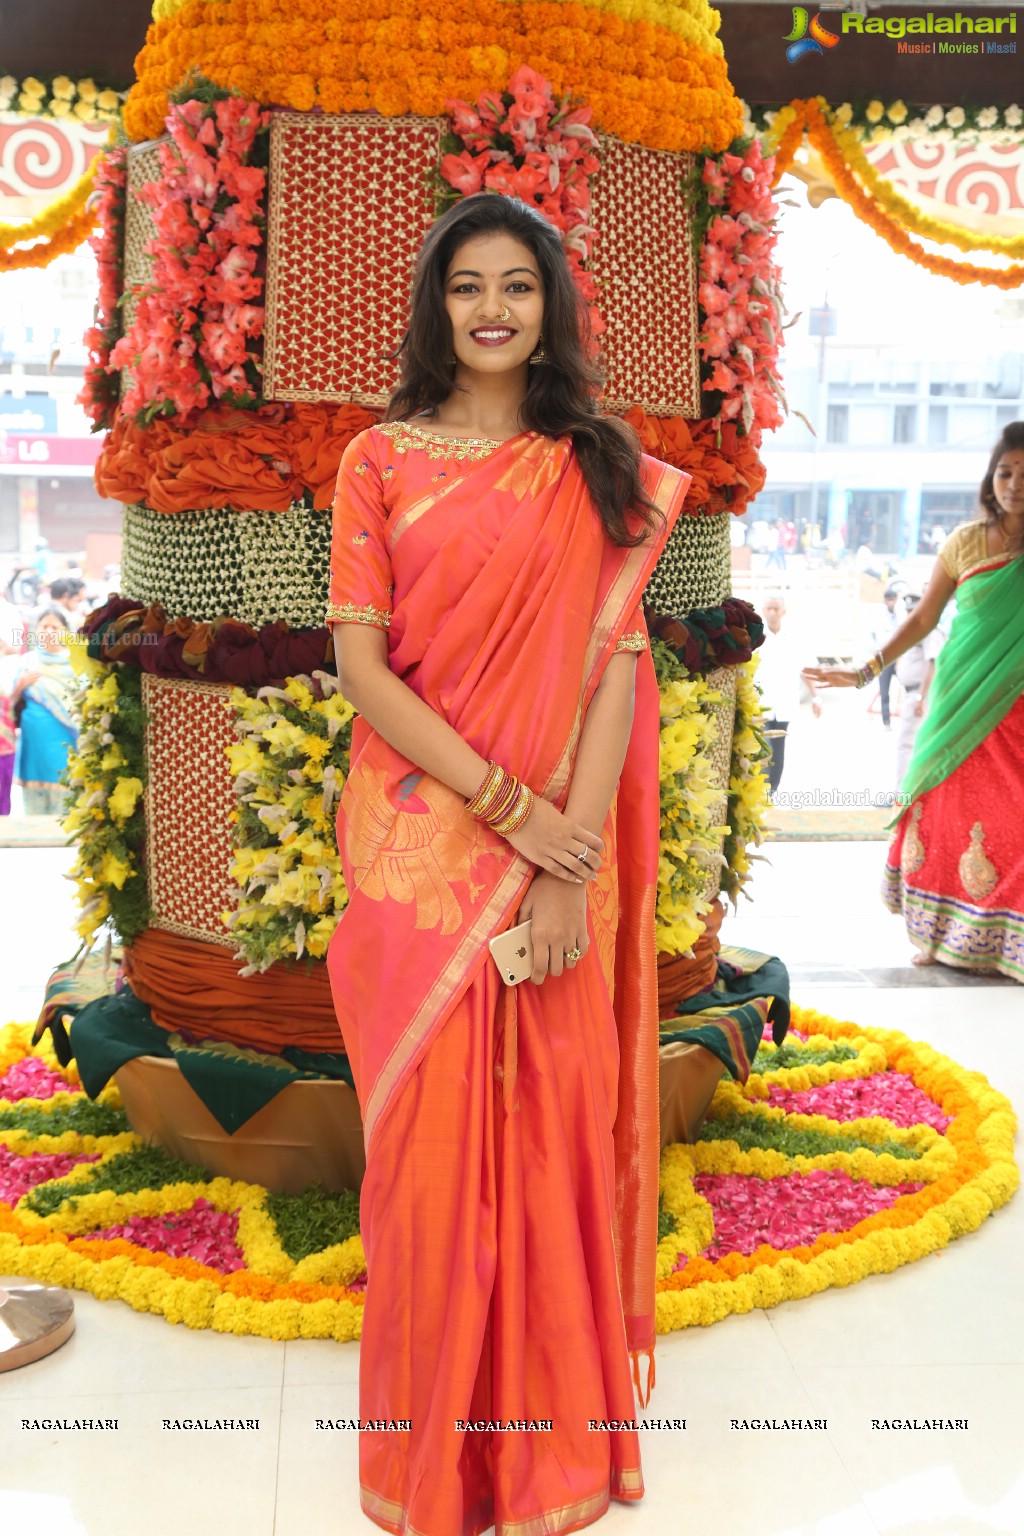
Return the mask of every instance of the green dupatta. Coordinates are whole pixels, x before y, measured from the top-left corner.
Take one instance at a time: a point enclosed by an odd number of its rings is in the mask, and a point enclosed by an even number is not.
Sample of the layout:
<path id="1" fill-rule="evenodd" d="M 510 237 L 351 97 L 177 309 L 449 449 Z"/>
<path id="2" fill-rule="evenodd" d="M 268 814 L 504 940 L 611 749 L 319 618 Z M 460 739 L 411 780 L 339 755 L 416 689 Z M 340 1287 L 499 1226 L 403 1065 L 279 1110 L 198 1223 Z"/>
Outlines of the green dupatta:
<path id="1" fill-rule="evenodd" d="M 937 657 L 927 713 L 918 732 L 910 762 L 900 788 L 904 812 L 919 796 L 943 782 L 1004 719 L 1024 689 L 1024 559 L 1017 557 L 994 566 L 986 564 L 964 577 L 957 587 L 957 611 L 948 640 Z"/>

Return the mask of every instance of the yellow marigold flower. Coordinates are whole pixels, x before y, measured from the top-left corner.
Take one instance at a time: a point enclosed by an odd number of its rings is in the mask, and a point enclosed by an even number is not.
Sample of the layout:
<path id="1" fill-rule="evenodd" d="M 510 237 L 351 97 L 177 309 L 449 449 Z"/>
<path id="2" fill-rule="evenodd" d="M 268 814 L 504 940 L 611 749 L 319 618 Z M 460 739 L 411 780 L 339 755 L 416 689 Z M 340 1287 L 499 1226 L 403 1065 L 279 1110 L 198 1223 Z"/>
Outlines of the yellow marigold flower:
<path id="1" fill-rule="evenodd" d="M 905 103 L 900 99 L 890 105 L 886 114 L 892 124 L 900 125 L 906 121 L 908 114 L 908 109 Z"/>
<path id="2" fill-rule="evenodd" d="M 21 92 L 23 96 L 42 98 L 46 95 L 46 88 L 43 82 L 34 77 L 30 76 L 24 79 L 21 83 Z"/>
<path id="3" fill-rule="evenodd" d="M 76 93 L 76 85 L 69 77 L 61 75 L 54 78 L 51 88 L 52 97 L 68 101 L 72 100 Z"/>
<path id="4" fill-rule="evenodd" d="M 87 77 L 77 82 L 77 89 L 79 97 L 86 102 L 92 103 L 96 100 L 98 93 L 98 89 L 91 77 Z"/>
<path id="5" fill-rule="evenodd" d="M 845 126 L 851 121 L 853 114 L 852 104 L 844 102 L 835 110 L 834 117 L 841 124 Z"/>
<path id="6" fill-rule="evenodd" d="M 120 106 L 120 98 L 118 93 L 109 89 L 105 89 L 97 96 L 95 105 L 99 108 L 105 111 L 117 111 Z"/>
<path id="7" fill-rule="evenodd" d="M 50 110 L 53 116 L 57 118 L 61 118 L 68 117 L 73 112 L 70 104 L 66 99 L 56 98 L 50 102 Z"/>
<path id="8" fill-rule="evenodd" d="M 93 104 L 84 100 L 80 100 L 74 104 L 73 115 L 82 121 L 91 121 L 95 119 L 95 110 Z"/>
<path id="9" fill-rule="evenodd" d="M 880 122 L 885 113 L 885 109 L 884 105 L 880 100 L 874 99 L 868 103 L 865 111 L 865 115 L 869 123 L 876 124 Z"/>

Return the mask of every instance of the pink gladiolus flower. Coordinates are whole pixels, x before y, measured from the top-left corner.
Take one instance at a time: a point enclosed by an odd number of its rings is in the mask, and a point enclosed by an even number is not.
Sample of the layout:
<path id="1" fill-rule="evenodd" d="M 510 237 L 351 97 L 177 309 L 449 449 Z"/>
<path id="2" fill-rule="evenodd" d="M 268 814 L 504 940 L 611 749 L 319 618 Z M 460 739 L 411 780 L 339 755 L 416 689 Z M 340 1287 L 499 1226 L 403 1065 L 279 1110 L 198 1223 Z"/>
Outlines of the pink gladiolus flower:
<path id="1" fill-rule="evenodd" d="M 473 156 L 467 150 L 457 155 L 448 154 L 442 158 L 440 169 L 443 176 L 449 183 L 466 197 L 482 190 L 484 181 L 484 175 L 488 162 L 488 156 L 484 154 Z"/>

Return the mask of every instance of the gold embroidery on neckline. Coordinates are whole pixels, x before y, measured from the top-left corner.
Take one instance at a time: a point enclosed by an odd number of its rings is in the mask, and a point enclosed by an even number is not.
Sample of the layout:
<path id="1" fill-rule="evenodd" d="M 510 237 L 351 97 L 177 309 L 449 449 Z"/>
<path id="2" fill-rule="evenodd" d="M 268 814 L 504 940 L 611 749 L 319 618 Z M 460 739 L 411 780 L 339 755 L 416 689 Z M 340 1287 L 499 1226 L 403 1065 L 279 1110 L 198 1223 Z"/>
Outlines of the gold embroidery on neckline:
<path id="1" fill-rule="evenodd" d="M 457 462 L 482 459 L 504 444 L 501 440 L 482 438 L 455 438 L 421 428 L 409 422 L 396 421 L 377 424 L 377 429 L 389 438 L 396 453 L 405 453 L 414 448 L 420 448 L 431 460 L 452 460 Z"/>

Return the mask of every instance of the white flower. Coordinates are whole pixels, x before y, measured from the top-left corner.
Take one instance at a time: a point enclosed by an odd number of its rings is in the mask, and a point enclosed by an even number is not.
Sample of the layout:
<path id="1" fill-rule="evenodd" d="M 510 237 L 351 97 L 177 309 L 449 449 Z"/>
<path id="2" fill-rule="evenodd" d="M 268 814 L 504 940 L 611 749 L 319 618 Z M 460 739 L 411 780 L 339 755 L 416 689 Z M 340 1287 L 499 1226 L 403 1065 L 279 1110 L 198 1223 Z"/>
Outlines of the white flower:
<path id="1" fill-rule="evenodd" d="M 994 107 L 987 107 L 977 112 L 977 122 L 980 128 L 990 128 L 995 125 L 998 121 L 999 116 L 998 109 Z"/>
<path id="2" fill-rule="evenodd" d="M 948 111 L 945 115 L 946 122 L 951 128 L 955 129 L 963 126 L 966 120 L 966 115 L 964 109 L 959 106 L 955 106 Z"/>
<path id="3" fill-rule="evenodd" d="M 933 105 L 925 114 L 924 121 L 929 127 L 933 127 L 943 122 L 944 116 L 944 112 L 940 105 Z"/>
<path id="4" fill-rule="evenodd" d="M 1004 109 L 1004 120 L 1006 124 L 1012 127 L 1019 127 L 1024 121 L 1024 113 L 1019 105 L 1011 104 Z"/>
<path id="5" fill-rule="evenodd" d="M 926 120 L 922 117 L 915 117 L 908 122 L 905 126 L 909 134 L 916 137 L 922 134 L 926 127 Z"/>
<path id="6" fill-rule="evenodd" d="M 930 136 L 933 140 L 941 142 L 947 142 L 953 140 L 954 136 L 953 128 L 947 127 L 941 127 L 933 130 Z"/>

